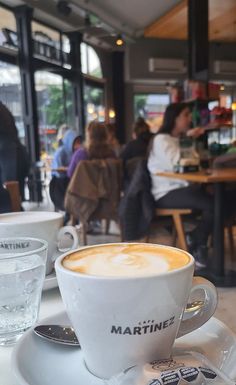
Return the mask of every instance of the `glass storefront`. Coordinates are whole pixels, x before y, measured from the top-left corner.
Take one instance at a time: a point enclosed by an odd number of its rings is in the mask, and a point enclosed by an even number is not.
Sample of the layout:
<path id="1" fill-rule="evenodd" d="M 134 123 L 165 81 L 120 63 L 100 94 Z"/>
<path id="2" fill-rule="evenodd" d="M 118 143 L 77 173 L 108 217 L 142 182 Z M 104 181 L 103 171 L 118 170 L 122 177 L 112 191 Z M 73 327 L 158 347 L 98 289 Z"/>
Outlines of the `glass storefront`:
<path id="1" fill-rule="evenodd" d="M 64 81 L 61 76 L 45 71 L 37 71 L 35 74 L 35 81 L 37 100 L 37 104 L 39 128 L 41 157 L 52 157 L 52 156 L 58 145 L 58 141 L 57 136 L 60 126 L 65 124 L 71 127 L 74 127 L 74 120 L 72 98 L 72 90 L 70 82 Z"/>
<path id="2" fill-rule="evenodd" d="M 82 73 L 85 74 L 98 78 L 102 78 L 103 77 L 102 70 L 99 57 L 93 47 L 90 46 L 85 43 L 81 43 L 81 57 Z"/>
<path id="3" fill-rule="evenodd" d="M 23 144 L 25 143 L 25 132 L 22 115 L 21 92 L 21 82 L 19 69 L 17 66 L 0 61 L 0 74 L 1 72 L 0 81 L 0 99 L 2 103 L 6 105 L 11 112 L 13 114 L 18 131 L 18 135 Z"/>
<path id="4" fill-rule="evenodd" d="M 85 117 L 86 123 L 88 123 L 93 120 L 104 121 L 105 119 L 105 112 L 104 93 L 104 89 L 102 88 L 94 87 L 96 86 L 85 85 L 84 90 L 85 113 Z"/>
<path id="5" fill-rule="evenodd" d="M 134 116 L 135 120 L 140 116 L 146 120 L 150 126 L 153 133 L 156 133 L 161 125 L 164 113 L 167 106 L 170 102 L 169 94 L 148 94 L 140 93 L 134 95 Z"/>
<path id="6" fill-rule="evenodd" d="M 16 21 L 13 13 L 8 10 L 4 8 L 0 7 L 0 45 L 1 47 L 5 47 L 9 49 L 12 49 L 16 50 L 17 48 L 17 44 L 16 25 Z"/>

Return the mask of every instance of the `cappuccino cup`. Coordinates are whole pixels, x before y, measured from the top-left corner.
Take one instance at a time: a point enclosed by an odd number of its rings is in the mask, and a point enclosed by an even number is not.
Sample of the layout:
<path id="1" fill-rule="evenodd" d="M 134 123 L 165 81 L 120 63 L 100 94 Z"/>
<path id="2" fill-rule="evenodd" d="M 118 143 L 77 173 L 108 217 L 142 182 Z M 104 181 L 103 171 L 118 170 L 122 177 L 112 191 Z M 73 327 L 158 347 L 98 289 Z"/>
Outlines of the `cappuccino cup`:
<path id="1" fill-rule="evenodd" d="M 141 243 L 117 243 L 85 247 L 65 254 L 56 259 L 55 267 L 61 295 L 71 322 L 80 342 L 85 363 L 89 371 L 97 377 L 108 379 L 113 375 L 129 367 L 158 359 L 169 358 L 175 339 L 197 329 L 213 315 L 217 304 L 217 293 L 213 284 L 200 277 L 193 277 L 194 267 L 194 259 L 189 253 L 173 247 Z M 201 306 L 190 311 L 192 302 L 200 299 L 201 294 Z"/>
<path id="2" fill-rule="evenodd" d="M 78 248 L 79 244 L 77 232 L 73 226 L 63 226 L 63 214 L 54 212 L 45 212 L 41 211 L 37 212 L 17 212 L 4 214 L 0 214 L 0 238 L 13 237 L 24 237 L 39 238 L 48 242 L 48 255 L 46 263 L 46 276 L 52 272 L 54 266 L 54 262 L 57 256 L 69 250 Z M 60 247 L 62 240 L 66 234 L 70 234 L 73 240 L 71 247 L 65 249 Z"/>

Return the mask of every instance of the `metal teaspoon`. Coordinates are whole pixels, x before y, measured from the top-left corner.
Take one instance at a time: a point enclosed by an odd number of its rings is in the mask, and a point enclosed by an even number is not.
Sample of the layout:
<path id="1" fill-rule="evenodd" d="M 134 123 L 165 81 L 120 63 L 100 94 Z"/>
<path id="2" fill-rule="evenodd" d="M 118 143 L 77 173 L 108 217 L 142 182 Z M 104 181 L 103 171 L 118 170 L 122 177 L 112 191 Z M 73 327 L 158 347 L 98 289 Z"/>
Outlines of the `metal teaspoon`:
<path id="1" fill-rule="evenodd" d="M 50 324 L 52 325 L 39 325 L 34 328 L 34 331 L 36 335 L 53 342 L 62 344 L 67 345 L 80 347 L 80 345 L 73 328 L 69 326 L 58 325 L 54 325 Z"/>

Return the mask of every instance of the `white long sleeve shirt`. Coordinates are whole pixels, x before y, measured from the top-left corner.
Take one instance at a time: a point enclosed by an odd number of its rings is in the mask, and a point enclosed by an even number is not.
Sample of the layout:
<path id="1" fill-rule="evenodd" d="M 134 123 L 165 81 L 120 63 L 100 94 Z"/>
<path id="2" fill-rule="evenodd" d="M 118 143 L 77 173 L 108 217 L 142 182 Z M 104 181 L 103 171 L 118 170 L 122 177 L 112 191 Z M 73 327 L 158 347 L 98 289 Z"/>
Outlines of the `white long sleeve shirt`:
<path id="1" fill-rule="evenodd" d="M 161 198 L 169 192 L 178 188 L 185 187 L 189 185 L 189 183 L 185 181 L 177 179 L 165 177 L 161 177 L 156 175 L 157 172 L 174 172 L 174 167 L 180 159 L 180 148 L 179 139 L 172 136 L 168 134 L 159 134 L 154 137 L 151 151 L 149 155 L 148 162 L 148 169 L 151 175 L 152 185 L 151 191 L 156 201 Z"/>

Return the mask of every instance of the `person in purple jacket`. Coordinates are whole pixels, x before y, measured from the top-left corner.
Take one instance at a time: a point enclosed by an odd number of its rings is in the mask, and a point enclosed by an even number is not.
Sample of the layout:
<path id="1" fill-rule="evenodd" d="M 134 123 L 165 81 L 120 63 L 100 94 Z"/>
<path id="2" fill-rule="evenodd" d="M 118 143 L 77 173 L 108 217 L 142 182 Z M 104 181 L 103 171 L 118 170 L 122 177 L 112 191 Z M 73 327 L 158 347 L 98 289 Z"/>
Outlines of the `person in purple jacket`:
<path id="1" fill-rule="evenodd" d="M 116 157 L 114 152 L 111 148 L 109 144 L 109 139 L 108 130 L 105 123 L 101 123 L 96 121 L 93 121 L 89 123 L 87 130 L 87 138 L 85 146 L 80 148 L 76 151 L 74 153 L 70 162 L 67 172 L 67 177 L 71 178 L 73 174 L 76 167 L 81 160 L 99 159 L 114 158 Z"/>

